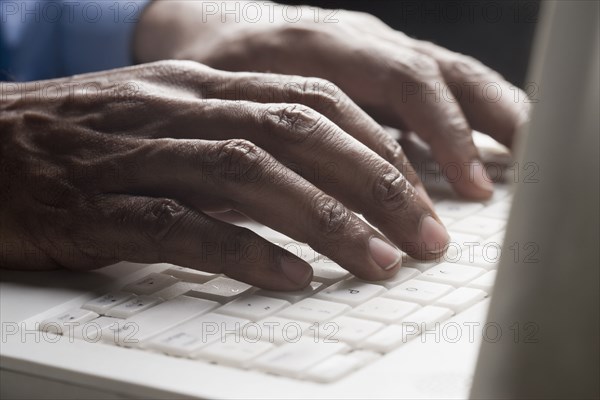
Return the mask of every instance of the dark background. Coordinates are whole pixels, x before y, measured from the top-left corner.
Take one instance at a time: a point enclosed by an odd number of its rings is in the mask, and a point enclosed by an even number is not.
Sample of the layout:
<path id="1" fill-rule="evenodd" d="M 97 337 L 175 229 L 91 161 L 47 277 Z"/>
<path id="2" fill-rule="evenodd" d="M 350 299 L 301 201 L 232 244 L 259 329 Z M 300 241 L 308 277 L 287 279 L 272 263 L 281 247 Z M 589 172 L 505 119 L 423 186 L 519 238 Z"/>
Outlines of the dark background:
<path id="1" fill-rule="evenodd" d="M 296 1 L 284 0 L 278 2 L 286 4 L 306 4 L 326 8 L 337 8 L 369 12 L 377 16 L 392 27 L 413 37 L 432 41 L 449 49 L 473 56 L 500 73 L 511 83 L 522 87 L 525 80 L 533 36 L 538 18 L 540 0 L 466 0 L 462 1 L 442 0 L 356 0 L 352 1 L 328 0 L 314 0 Z"/>

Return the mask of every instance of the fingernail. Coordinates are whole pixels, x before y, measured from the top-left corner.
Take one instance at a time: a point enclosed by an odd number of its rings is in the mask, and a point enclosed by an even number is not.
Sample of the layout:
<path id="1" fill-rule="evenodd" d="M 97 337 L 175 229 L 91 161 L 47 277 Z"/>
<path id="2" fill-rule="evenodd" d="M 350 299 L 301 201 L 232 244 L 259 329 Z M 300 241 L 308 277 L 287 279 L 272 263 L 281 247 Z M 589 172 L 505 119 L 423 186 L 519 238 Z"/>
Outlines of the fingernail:
<path id="1" fill-rule="evenodd" d="M 280 266 L 283 273 L 288 279 L 298 285 L 303 287 L 307 285 L 312 278 L 313 273 L 312 268 L 301 260 L 297 260 L 289 256 L 283 256 L 281 260 Z"/>
<path id="2" fill-rule="evenodd" d="M 425 246 L 425 250 L 430 253 L 436 254 L 445 250 L 448 244 L 450 238 L 449 235 L 444 227 L 432 217 L 428 215 L 422 220 L 420 228 L 420 237 Z"/>
<path id="3" fill-rule="evenodd" d="M 378 266 L 385 270 L 389 270 L 395 266 L 400 262 L 402 254 L 399 249 L 384 241 L 376 237 L 371 237 L 369 241 L 369 248 L 371 256 Z"/>
<path id="4" fill-rule="evenodd" d="M 493 185 L 485 170 L 485 168 L 482 163 L 478 160 L 473 160 L 473 166 L 472 170 L 473 174 L 472 179 L 473 177 L 473 183 L 481 189 L 489 192 L 493 192 Z"/>

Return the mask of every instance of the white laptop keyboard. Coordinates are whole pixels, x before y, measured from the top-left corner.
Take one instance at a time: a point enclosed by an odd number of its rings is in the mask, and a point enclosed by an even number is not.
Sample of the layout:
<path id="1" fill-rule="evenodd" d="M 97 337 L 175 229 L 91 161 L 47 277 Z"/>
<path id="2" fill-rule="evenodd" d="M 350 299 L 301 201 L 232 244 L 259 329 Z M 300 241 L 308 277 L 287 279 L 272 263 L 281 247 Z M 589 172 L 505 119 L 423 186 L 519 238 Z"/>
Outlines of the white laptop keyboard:
<path id="1" fill-rule="evenodd" d="M 123 285 L 121 289 L 104 295 L 40 323 L 40 329 L 74 337 L 80 340 L 142 349 L 174 356 L 325 383 L 338 380 L 419 336 L 420 332 L 446 320 L 481 301 L 491 293 L 512 195 L 506 187 L 498 186 L 494 197 L 484 204 L 443 199 L 436 201 L 436 210 L 450 231 L 452 242 L 444 259 L 427 263 L 406 258 L 399 273 L 390 280 L 378 282 L 362 282 L 331 261 L 316 253 L 305 244 L 295 243 L 276 232 L 250 222 L 247 226 L 310 262 L 314 269 L 314 280 L 307 289 L 297 292 L 276 292 L 263 290 L 225 277 L 161 263 L 145 277 Z"/>

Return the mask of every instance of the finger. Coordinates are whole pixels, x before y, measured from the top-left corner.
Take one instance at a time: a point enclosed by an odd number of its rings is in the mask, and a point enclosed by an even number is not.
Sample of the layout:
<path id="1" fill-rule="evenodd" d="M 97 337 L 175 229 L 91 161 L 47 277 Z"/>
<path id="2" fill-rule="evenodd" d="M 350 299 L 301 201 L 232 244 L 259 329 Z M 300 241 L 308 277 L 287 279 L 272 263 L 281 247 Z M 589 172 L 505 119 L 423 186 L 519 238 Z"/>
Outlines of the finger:
<path id="1" fill-rule="evenodd" d="M 219 90 L 210 93 L 217 98 L 231 100 L 245 100 L 263 103 L 295 103 L 305 105 L 324 115 L 343 130 L 364 144 L 397 168 L 408 180 L 428 204 L 432 204 L 423 184 L 405 155 L 400 145 L 374 120 L 351 100 L 342 90 L 332 83 L 324 79 L 274 74 L 244 73 L 228 73 L 219 82 Z"/>
<path id="2" fill-rule="evenodd" d="M 507 82 L 503 77 L 474 58 L 453 52 L 431 43 L 417 41 L 415 45 L 417 50 L 427 54 L 436 60 L 446 81 L 451 83 L 450 88 L 459 101 L 460 105 L 473 128 L 489 134 L 497 140 L 508 147 L 512 147 L 518 128 L 527 120 L 529 105 L 527 96 L 523 91 Z"/>
<path id="3" fill-rule="evenodd" d="M 378 280 L 389 278 L 396 272 L 400 264 L 401 252 L 382 235 L 357 217 L 338 201 L 319 190 L 314 186 L 281 164 L 266 152 L 250 142 L 243 140 L 216 141 L 172 139 L 157 139 L 153 140 L 140 140 L 135 152 L 129 151 L 123 158 L 138 160 L 140 167 L 131 172 L 131 179 L 105 182 L 111 191 L 139 193 L 156 197 L 163 196 L 177 199 L 198 210 L 234 209 L 294 239 L 305 243 L 363 279 Z"/>
<path id="4" fill-rule="evenodd" d="M 433 161 L 429 147 L 413 132 L 402 132 L 401 136 L 399 140 L 407 156 L 414 164 L 422 166 L 429 162 Z"/>
<path id="5" fill-rule="evenodd" d="M 528 97 L 523 91 L 507 82 L 500 74 L 473 58 L 447 49 L 430 42 L 412 39 L 402 33 L 388 29 L 375 31 L 377 38 L 385 40 L 397 46 L 410 47 L 415 51 L 426 55 L 434 59 L 438 64 L 449 89 L 457 99 L 470 125 L 476 130 L 487 133 L 503 144 L 510 148 L 515 143 L 515 135 L 528 118 L 529 108 Z"/>
<path id="6" fill-rule="evenodd" d="M 177 128 L 168 130 L 178 132 L 180 137 L 194 137 L 198 132 L 189 128 L 197 126 L 196 120 L 201 119 L 203 123 L 202 137 L 209 139 L 221 140 L 239 137 L 249 140 L 267 151 L 309 181 L 353 210 L 361 213 L 376 226 L 395 244 L 414 257 L 427 259 L 436 257 L 445 249 L 448 239 L 447 232 L 433 210 L 416 193 L 413 187 L 399 171 L 361 143 L 344 132 L 325 117 L 302 105 L 294 104 L 265 105 L 245 102 L 213 101 L 203 101 L 203 109 L 194 108 L 190 116 L 180 115 L 176 122 Z"/>
<path id="7" fill-rule="evenodd" d="M 374 41 L 372 37 L 359 37 L 353 42 L 334 35 L 325 39 L 335 44 L 330 51 L 319 53 L 315 62 L 292 65 L 287 72 L 323 77 L 337 84 L 364 109 L 383 121 L 392 122 L 396 128 L 406 128 L 416 132 L 427 140 L 432 149 L 435 159 L 441 164 L 443 172 L 454 172 L 459 175 L 451 177 L 454 189 L 461 195 L 475 199 L 485 199 L 491 195 L 493 188 L 477 155 L 477 151 L 470 138 L 471 131 L 466 119 L 451 92 L 445 84 L 435 60 L 407 47 L 400 47 L 388 41 Z M 429 92 L 446 94 L 445 101 L 440 101 L 424 95 Z M 320 64 L 335 65 L 335 68 L 323 68 Z M 422 101 L 421 96 L 431 98 Z"/>
<path id="8" fill-rule="evenodd" d="M 100 195 L 96 200 L 97 212 L 90 220 L 91 234 L 96 237 L 96 242 L 108 249 L 121 249 L 114 258 L 133 262 L 148 263 L 166 262 L 208 272 L 221 273 L 249 284 L 272 290 L 298 290 L 309 284 L 312 277 L 312 269 L 306 262 L 248 230 L 224 223 L 167 198 L 155 198 L 118 194 Z"/>
<path id="9" fill-rule="evenodd" d="M 471 199 L 486 199 L 492 194 L 493 187 L 486 173 L 471 135 L 471 129 L 460 107 L 445 83 L 436 61 L 428 56 L 415 52 L 406 50 L 401 54 L 388 57 L 387 62 L 390 69 L 390 79 L 397 93 L 401 93 L 402 98 L 390 98 L 390 111 L 403 121 L 408 130 L 414 131 L 429 144 L 434 159 L 441 165 L 442 171 L 458 193 Z M 384 43 L 380 45 L 384 53 L 393 54 L 397 49 Z"/>
<path id="10" fill-rule="evenodd" d="M 473 140 L 477 148 L 490 179 L 495 182 L 503 182 L 503 171 L 511 166 L 512 158 L 508 150 L 489 137 L 489 136 L 473 130 Z M 407 157 L 413 165 L 417 165 L 422 168 L 432 169 L 436 169 L 435 166 L 428 167 L 433 161 L 429 147 L 413 132 L 402 132 L 398 140 L 404 150 Z"/>

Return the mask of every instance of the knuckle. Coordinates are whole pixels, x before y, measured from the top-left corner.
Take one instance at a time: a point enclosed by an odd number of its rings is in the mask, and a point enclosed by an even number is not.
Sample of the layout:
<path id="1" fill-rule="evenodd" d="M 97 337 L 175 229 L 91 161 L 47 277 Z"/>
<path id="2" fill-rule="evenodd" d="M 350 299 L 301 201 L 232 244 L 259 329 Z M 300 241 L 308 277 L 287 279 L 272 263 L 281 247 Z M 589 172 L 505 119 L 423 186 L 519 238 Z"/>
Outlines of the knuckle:
<path id="1" fill-rule="evenodd" d="M 145 99 L 154 98 L 156 95 L 156 90 L 154 86 L 149 82 L 142 79 L 134 79 L 127 83 L 130 85 L 131 90 L 129 94 L 131 94 L 130 99 Z"/>
<path id="2" fill-rule="evenodd" d="M 415 52 L 410 52 L 398 62 L 396 67 L 402 75 L 406 76 L 410 79 L 417 82 L 428 82 L 434 79 L 437 79 L 441 76 L 440 67 L 435 59 L 427 55 Z"/>
<path id="3" fill-rule="evenodd" d="M 402 162 L 406 160 L 401 145 L 392 137 L 385 132 L 378 141 L 378 145 L 377 152 L 386 160 L 393 164 L 397 161 Z"/>
<path id="4" fill-rule="evenodd" d="M 228 180 L 234 180 L 243 182 L 245 178 L 256 175 L 260 170 L 261 166 L 268 157 L 266 152 L 248 140 L 240 139 L 232 139 L 220 142 L 216 148 L 215 162 L 222 176 Z"/>
<path id="5" fill-rule="evenodd" d="M 300 102 L 308 104 L 312 107 L 317 109 L 325 113 L 335 112 L 339 110 L 340 104 L 344 98 L 343 92 L 338 86 L 331 82 L 323 79 L 314 78 L 310 78 L 302 81 L 301 96 Z"/>
<path id="6" fill-rule="evenodd" d="M 413 178 L 406 175 L 414 173 L 414 171 L 411 163 L 404 152 L 401 145 L 392 138 L 388 136 L 389 139 L 383 140 L 381 145 L 382 147 L 380 154 L 382 154 L 385 160 L 386 160 L 402 173 L 407 178 L 411 179 Z"/>
<path id="7" fill-rule="evenodd" d="M 157 61 L 149 65 L 158 72 L 162 74 L 170 74 L 186 72 L 195 72 L 199 70 L 202 65 L 194 61 L 188 60 L 180 60 L 170 59 L 168 60 L 163 60 Z"/>
<path id="8" fill-rule="evenodd" d="M 387 168 L 379 177 L 376 181 L 373 190 L 373 196 L 378 203 L 387 210 L 392 211 L 396 211 L 407 210 L 411 203 L 415 200 L 416 192 L 405 177 L 398 171 L 392 168 Z"/>
<path id="9" fill-rule="evenodd" d="M 174 236 L 184 225 L 190 216 L 191 211 L 187 209 L 174 200 L 166 199 L 157 199 L 149 201 L 142 211 L 140 224 L 142 231 L 147 236 L 150 241 L 160 247 L 164 243 Z"/>
<path id="10" fill-rule="evenodd" d="M 452 107 L 452 110 L 448 110 L 446 123 L 447 129 L 445 129 L 443 134 L 448 136 L 447 140 L 459 147 L 472 145 L 472 140 L 471 129 L 465 117 L 458 107 Z"/>
<path id="11" fill-rule="evenodd" d="M 295 23 L 287 23 L 280 26 L 277 31 L 278 36 L 282 38 L 284 43 L 293 43 L 296 41 L 313 40 L 321 37 L 326 30 L 323 29 L 317 24 L 305 15 L 300 15 L 300 20 Z"/>
<path id="12" fill-rule="evenodd" d="M 39 203 L 53 208 L 64 209 L 72 209 L 77 207 L 83 203 L 83 197 L 82 188 L 75 187 L 69 176 L 69 172 L 62 168 L 56 168 L 52 166 L 48 166 L 45 170 L 36 171 L 29 177 L 30 183 L 35 185 L 36 190 L 32 192 L 31 197 Z"/>
<path id="13" fill-rule="evenodd" d="M 317 214 L 318 225 L 319 231 L 328 234 L 333 234 L 340 233 L 352 221 L 352 215 L 348 209 L 340 202 L 332 197 L 324 194 L 318 194 L 313 200 L 313 208 Z"/>
<path id="14" fill-rule="evenodd" d="M 181 87 L 195 87 L 195 84 L 200 80 L 219 75 L 217 71 L 203 64 L 189 60 L 162 60 L 150 64 L 149 71 L 145 77 L 148 81 L 157 82 L 161 84 L 168 83 L 178 83 Z"/>
<path id="15" fill-rule="evenodd" d="M 460 54 L 456 54 L 456 56 L 448 68 L 448 73 L 454 78 L 459 79 L 465 76 L 472 80 L 485 81 L 489 80 L 492 81 L 496 80 L 500 81 L 503 80 L 502 76 L 497 72 L 493 70 L 475 58 L 471 56 Z"/>
<path id="16" fill-rule="evenodd" d="M 313 135 L 319 131 L 324 123 L 323 118 L 319 113 L 308 107 L 301 104 L 283 104 L 268 107 L 263 114 L 262 119 L 266 131 L 277 135 L 277 136 L 293 143 L 301 143 L 310 139 Z"/>

